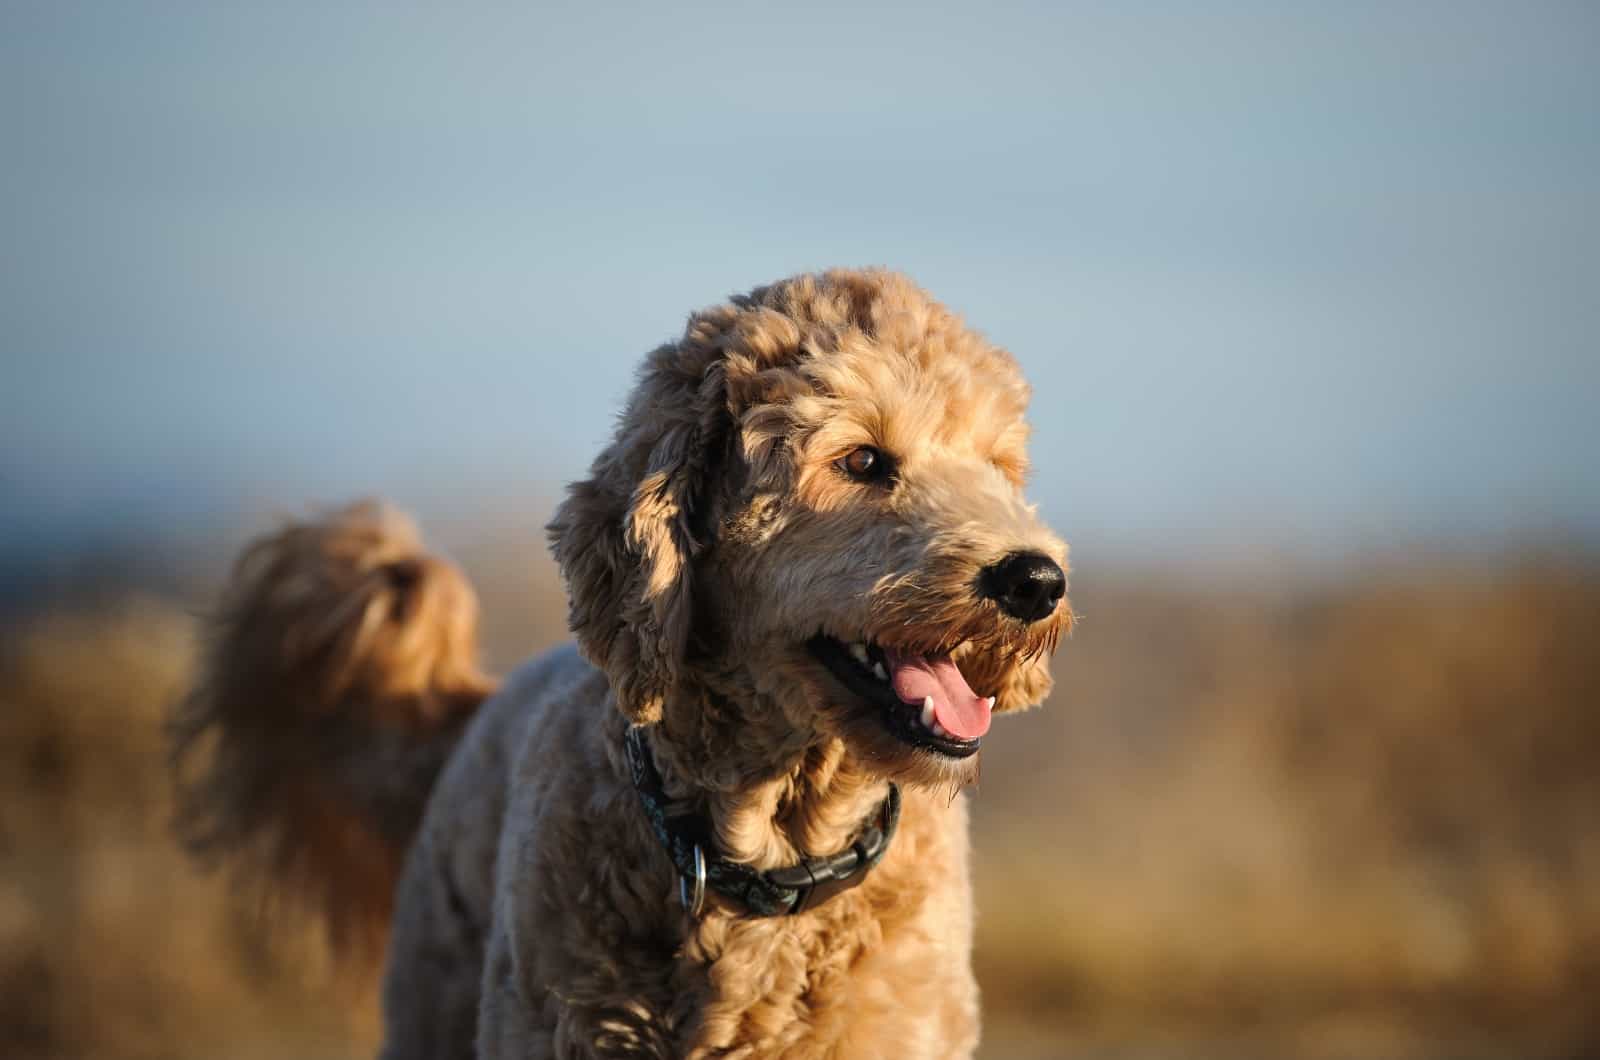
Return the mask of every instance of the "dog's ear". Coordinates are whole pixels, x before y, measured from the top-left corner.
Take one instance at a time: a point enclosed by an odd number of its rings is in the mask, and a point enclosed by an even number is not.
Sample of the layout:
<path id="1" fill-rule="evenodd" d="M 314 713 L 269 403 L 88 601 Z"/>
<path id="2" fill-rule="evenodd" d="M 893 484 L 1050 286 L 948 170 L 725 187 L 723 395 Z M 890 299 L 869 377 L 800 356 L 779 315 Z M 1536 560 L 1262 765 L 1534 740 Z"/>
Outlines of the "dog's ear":
<path id="1" fill-rule="evenodd" d="M 730 433 L 723 362 L 707 344 L 688 342 L 658 348 L 647 358 L 611 445 L 594 461 L 589 478 L 573 484 L 546 530 L 569 594 L 569 624 L 585 657 L 606 672 L 619 708 L 633 721 L 644 725 L 660 719 L 663 702 L 678 678 L 692 622 L 691 567 L 714 531 L 714 481 Z"/>

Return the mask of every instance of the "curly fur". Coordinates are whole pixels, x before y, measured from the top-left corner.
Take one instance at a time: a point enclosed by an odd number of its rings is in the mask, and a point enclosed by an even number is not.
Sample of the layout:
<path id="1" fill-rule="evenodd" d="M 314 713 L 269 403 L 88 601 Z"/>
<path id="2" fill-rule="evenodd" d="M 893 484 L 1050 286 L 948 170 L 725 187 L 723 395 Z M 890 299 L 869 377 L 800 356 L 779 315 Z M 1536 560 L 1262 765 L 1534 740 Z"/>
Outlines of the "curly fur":
<path id="1" fill-rule="evenodd" d="M 428 792 L 470 713 L 495 687 L 477 665 L 475 594 L 453 566 L 424 552 L 412 522 L 394 510 L 369 501 L 351 506 L 314 523 L 293 524 L 255 542 L 239 559 L 226 594 L 211 622 L 202 680 L 175 713 L 170 732 L 180 794 L 179 833 L 191 850 L 207 858 L 238 854 L 244 873 L 278 880 L 284 893 L 317 905 L 337 949 L 370 954 L 382 947 L 402 858 L 421 817 Z"/>
<path id="2" fill-rule="evenodd" d="M 1012 360 L 900 275 L 871 269 L 795 277 L 693 315 L 682 338 L 648 355 L 615 436 L 548 526 L 577 642 L 517 671 L 463 729 L 462 721 L 490 691 L 470 654 L 471 595 L 450 568 L 424 556 L 394 516 L 366 506 L 285 531 L 251 550 L 225 602 L 205 677 L 177 721 L 181 760 L 207 739 L 218 744 L 214 767 L 186 792 L 190 835 L 202 850 L 265 849 L 268 867 L 315 888 L 335 923 L 384 919 L 388 871 L 408 845 L 388 953 L 386 1058 L 968 1056 L 978 1041 L 963 786 L 976 777 L 977 760 L 932 755 L 895 739 L 870 705 L 845 692 L 804 648 L 814 634 L 949 651 L 973 688 L 1009 711 L 1040 702 L 1051 686 L 1045 661 L 1072 622 L 1067 606 L 1031 625 L 1012 620 L 977 590 L 979 572 L 1018 549 L 1040 551 L 1065 566 L 1065 548 L 1023 500 L 1028 389 Z M 899 836 L 863 884 L 795 917 L 751 919 L 713 897 L 698 920 L 679 909 L 675 873 L 640 811 L 620 750 L 626 725 L 645 724 L 669 796 L 709 816 L 720 854 L 767 869 L 846 846 L 895 780 L 905 788 Z M 868 443 L 896 456 L 900 473 L 892 491 L 859 483 L 838 472 L 839 457 Z M 430 772 L 453 746 L 411 840 Z"/>

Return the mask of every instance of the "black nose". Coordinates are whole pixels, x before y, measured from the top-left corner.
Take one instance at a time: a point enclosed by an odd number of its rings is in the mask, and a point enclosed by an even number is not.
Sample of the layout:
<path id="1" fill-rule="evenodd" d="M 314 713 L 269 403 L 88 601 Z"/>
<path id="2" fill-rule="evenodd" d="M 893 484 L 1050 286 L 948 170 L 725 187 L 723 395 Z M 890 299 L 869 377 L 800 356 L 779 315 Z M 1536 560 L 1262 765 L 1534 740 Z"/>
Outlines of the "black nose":
<path id="1" fill-rule="evenodd" d="M 1034 552 L 1021 552 L 1011 554 L 981 572 L 977 586 L 982 595 L 994 600 L 1005 613 L 1026 622 L 1038 621 L 1051 614 L 1065 593 L 1066 579 L 1061 567 L 1047 556 Z"/>

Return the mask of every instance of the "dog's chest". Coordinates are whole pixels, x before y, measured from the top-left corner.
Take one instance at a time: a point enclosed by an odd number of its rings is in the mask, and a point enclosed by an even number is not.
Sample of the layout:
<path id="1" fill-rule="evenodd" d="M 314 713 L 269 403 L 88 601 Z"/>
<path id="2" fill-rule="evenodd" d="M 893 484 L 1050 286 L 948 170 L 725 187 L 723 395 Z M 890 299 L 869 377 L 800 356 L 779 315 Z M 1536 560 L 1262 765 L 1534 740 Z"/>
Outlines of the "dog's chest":
<path id="1" fill-rule="evenodd" d="M 685 1025 L 684 1055 L 773 1057 L 854 1056 L 953 1057 L 970 1055 L 977 1037 L 977 994 L 966 945 L 949 937 L 948 926 L 926 922 L 943 902 L 919 903 L 916 909 L 892 908 L 886 916 L 866 892 L 843 897 L 825 916 L 800 920 L 741 921 L 707 925 L 686 952 L 699 955 L 685 970 L 703 992 L 698 1012 Z"/>

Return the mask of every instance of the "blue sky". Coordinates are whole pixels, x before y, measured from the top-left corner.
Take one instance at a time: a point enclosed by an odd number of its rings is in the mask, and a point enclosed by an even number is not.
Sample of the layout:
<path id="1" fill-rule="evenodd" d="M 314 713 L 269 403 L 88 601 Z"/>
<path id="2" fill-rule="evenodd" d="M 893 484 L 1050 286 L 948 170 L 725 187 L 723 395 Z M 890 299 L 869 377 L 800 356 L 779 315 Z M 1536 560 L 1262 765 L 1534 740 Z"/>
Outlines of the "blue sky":
<path id="1" fill-rule="evenodd" d="M 1420 541 L 1467 545 L 1527 533 L 1600 538 L 1600 16 L 1591 4 L 1504 3 L 360 5 L 8 4 L 0 12 L 0 445 L 0 535 L 56 542 L 379 490 L 436 517 L 547 501 L 599 448 L 638 356 L 679 329 L 688 310 L 778 276 L 836 263 L 903 267 L 1020 358 L 1035 384 L 1036 499 L 1084 550 L 1168 556 L 1256 545 L 1310 554 Z"/>

